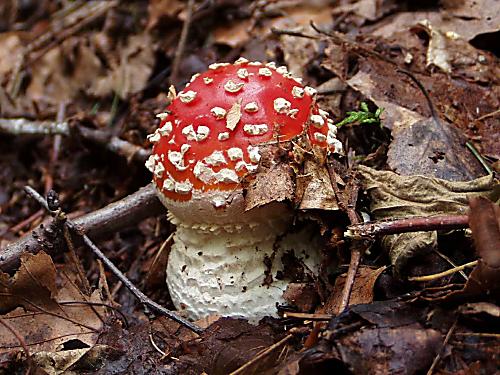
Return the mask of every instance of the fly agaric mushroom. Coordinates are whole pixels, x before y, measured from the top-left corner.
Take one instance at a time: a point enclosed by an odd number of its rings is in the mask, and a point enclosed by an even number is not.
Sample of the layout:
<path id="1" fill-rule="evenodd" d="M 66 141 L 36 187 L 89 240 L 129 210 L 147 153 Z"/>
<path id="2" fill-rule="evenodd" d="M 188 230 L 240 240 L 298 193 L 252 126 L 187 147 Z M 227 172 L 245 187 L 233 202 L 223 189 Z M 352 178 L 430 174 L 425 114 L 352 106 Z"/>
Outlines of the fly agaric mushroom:
<path id="1" fill-rule="evenodd" d="M 283 302 L 282 295 L 288 282 L 267 277 L 282 269 L 281 257 L 286 249 L 294 249 L 296 254 L 311 251 L 303 260 L 313 269 L 318 267 L 319 252 L 297 234 L 282 238 L 294 215 L 286 204 L 276 202 L 246 211 L 241 180 L 257 172 L 261 155 L 259 150 L 262 144 L 275 140 L 288 141 L 298 136 L 306 136 L 311 144 L 332 152 L 341 152 L 342 145 L 336 138 L 336 128 L 326 112 L 318 108 L 315 100 L 316 90 L 302 85 L 301 80 L 292 76 L 285 67 L 277 67 L 272 63 L 264 64 L 240 58 L 234 64 L 224 63 L 210 65 L 208 71 L 194 76 L 183 91 L 173 99 L 166 113 L 158 115 L 161 120 L 160 127 L 147 138 L 154 144 L 153 153 L 145 164 L 152 173 L 159 198 L 168 209 L 168 219 L 177 226 L 167 268 L 167 284 L 173 301 L 177 308 L 185 310 L 190 318 L 196 319 L 212 314 L 227 316 L 242 316 L 253 320 L 266 316 L 276 316 L 275 302 Z"/>

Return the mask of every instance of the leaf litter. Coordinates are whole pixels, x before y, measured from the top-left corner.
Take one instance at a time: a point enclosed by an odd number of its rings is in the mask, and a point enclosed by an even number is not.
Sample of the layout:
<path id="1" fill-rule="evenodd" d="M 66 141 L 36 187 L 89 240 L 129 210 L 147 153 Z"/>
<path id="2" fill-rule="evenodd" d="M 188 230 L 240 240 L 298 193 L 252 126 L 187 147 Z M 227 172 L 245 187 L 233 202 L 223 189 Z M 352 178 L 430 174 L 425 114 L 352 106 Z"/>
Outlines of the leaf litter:
<path id="1" fill-rule="evenodd" d="M 0 132 L 0 291 L 0 374 L 36 368 L 39 373 L 145 373 L 222 374 L 231 373 L 302 374 L 335 371 L 342 373 L 495 373 L 497 350 L 499 229 L 497 176 L 485 176 L 484 164 L 499 172 L 499 71 L 497 46 L 499 7 L 493 0 L 425 3 L 362 1 L 266 2 L 234 1 L 194 2 L 187 41 L 179 47 L 182 24 L 188 19 L 187 1 L 155 0 L 144 2 L 76 2 L 70 5 L 10 1 L 0 5 L 0 49 L 7 52 L 0 57 L 0 112 L 2 119 L 70 120 L 70 131 L 65 136 L 16 134 L 8 129 Z M 64 212 L 77 216 L 94 211 L 146 185 L 151 177 L 127 150 L 148 149 L 146 137 L 158 125 L 154 115 L 165 111 L 168 93 L 214 62 L 233 61 L 239 56 L 284 64 L 319 92 L 318 100 L 335 118 L 346 155 L 330 161 L 300 141 L 269 148 L 254 180 L 245 181 L 247 208 L 286 200 L 297 207 L 299 220 L 312 220 L 323 235 L 321 272 L 316 278 L 290 284 L 281 319 L 265 319 L 255 326 L 241 320 L 212 316 L 196 324 L 207 329 L 199 336 L 172 321 L 143 310 L 112 272 L 107 271 L 76 241 L 76 257 L 67 254 L 62 230 L 38 241 L 36 235 L 52 230 L 53 226 L 38 227 L 46 215 L 21 192 L 25 184 L 47 193 L 52 187 L 59 191 Z M 172 308 L 163 274 L 173 228 L 157 210 L 143 221 L 112 225 L 98 245 L 139 288 L 167 308 Z M 457 229 L 352 238 L 344 234 L 348 225 L 371 221 L 444 217 L 468 224 Z M 23 254 L 16 269 L 4 267 L 3 248 L 23 235 L 35 241 L 36 255 Z M 346 267 L 355 249 L 362 255 L 360 268 Z M 286 258 L 290 275 L 306 271 L 290 257 Z M 102 147 L 110 137 L 129 143 L 116 148 Z M 169 77 L 179 48 L 183 48 L 176 77 Z M 235 107 L 229 127 L 237 123 L 240 109 Z M 87 129 L 100 132 L 97 138 L 84 137 Z M 347 289 L 349 306 L 341 312 Z M 431 281 L 411 281 L 428 275 Z"/>

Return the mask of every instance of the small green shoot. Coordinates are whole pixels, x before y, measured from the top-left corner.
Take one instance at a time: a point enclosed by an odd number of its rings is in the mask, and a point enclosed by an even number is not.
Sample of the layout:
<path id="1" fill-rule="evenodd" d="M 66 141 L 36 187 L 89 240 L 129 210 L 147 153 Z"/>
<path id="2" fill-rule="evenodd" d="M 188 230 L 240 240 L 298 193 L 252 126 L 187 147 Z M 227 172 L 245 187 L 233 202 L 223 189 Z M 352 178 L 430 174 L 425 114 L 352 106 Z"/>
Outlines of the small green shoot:
<path id="1" fill-rule="evenodd" d="M 360 124 L 375 123 L 380 123 L 380 116 L 384 109 L 379 107 L 374 113 L 370 112 L 368 106 L 365 102 L 361 102 L 360 107 L 360 111 L 355 111 L 347 112 L 347 117 L 341 121 L 335 124 L 335 126 L 340 127 L 344 125 L 356 122 Z"/>

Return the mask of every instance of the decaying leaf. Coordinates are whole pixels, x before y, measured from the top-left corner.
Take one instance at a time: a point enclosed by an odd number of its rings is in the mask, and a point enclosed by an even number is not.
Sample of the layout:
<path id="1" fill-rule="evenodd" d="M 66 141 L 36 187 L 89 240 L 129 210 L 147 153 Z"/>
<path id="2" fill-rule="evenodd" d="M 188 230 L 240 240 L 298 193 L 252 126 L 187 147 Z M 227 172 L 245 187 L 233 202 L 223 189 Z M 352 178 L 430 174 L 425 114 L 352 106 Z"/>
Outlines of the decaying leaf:
<path id="1" fill-rule="evenodd" d="M 108 95 L 114 92 L 119 95 L 122 99 L 141 90 L 145 87 L 153 68 L 154 62 L 154 55 L 151 43 L 151 37 L 147 32 L 130 37 L 127 43 L 119 52 L 119 63 L 112 70 L 94 80 L 88 92 L 97 96 L 103 96 Z"/>
<path id="2" fill-rule="evenodd" d="M 441 1 L 441 9 L 400 12 L 388 22 L 381 23 L 371 30 L 374 35 L 383 36 L 389 38 L 397 32 L 412 27 L 421 20 L 428 20 L 436 27 L 446 32 L 453 32 L 461 36 L 466 40 L 469 41 L 479 35 L 498 31 L 500 23 L 500 6 L 497 0 L 484 0 L 480 1 L 472 0 L 462 0 L 460 1 L 450 0 L 448 1 Z"/>
<path id="3" fill-rule="evenodd" d="M 377 269 L 373 269 L 369 267 L 360 267 L 355 277 L 349 302 L 349 306 L 360 304 L 368 304 L 373 301 L 375 284 L 378 278 L 387 267 L 384 266 Z M 346 273 L 337 277 L 333 290 L 325 304 L 320 309 L 320 313 L 334 314 L 338 314 L 341 303 L 341 299 L 346 279 Z"/>
<path id="4" fill-rule="evenodd" d="M 332 184 L 327 169 L 316 162 L 311 160 L 306 160 L 304 163 L 304 170 L 303 175 L 297 176 L 298 191 L 303 191 L 299 207 L 299 209 L 312 209 L 333 210 L 337 210 L 339 209 L 332 186 Z"/>
<path id="5" fill-rule="evenodd" d="M 473 270 L 469 276 L 465 287 L 461 290 L 451 293 L 443 298 L 447 301 L 465 301 L 471 297 L 477 298 L 478 297 L 498 300 L 500 293 L 500 207 L 486 198 L 485 197 L 470 197 L 470 202 L 469 225 L 471 229 L 477 254 L 480 258 L 478 264 Z"/>
<path id="6" fill-rule="evenodd" d="M 414 216 L 426 216 L 444 214 L 466 214 L 468 207 L 468 198 L 472 196 L 488 195 L 492 193 L 496 184 L 493 176 L 486 176 L 467 182 L 455 182 L 422 176 L 401 176 L 391 171 L 379 171 L 363 166 L 358 166 L 360 180 L 365 190 L 369 195 L 371 203 L 371 213 L 375 219 L 394 218 L 406 218 Z M 411 241 L 404 240 L 404 236 L 398 239 L 396 234 L 390 242 L 388 250 L 391 261 L 400 272 L 410 259 L 419 253 L 429 251 L 433 241 L 429 241 L 428 234 L 424 234 L 425 239 L 413 237 Z"/>
<path id="7" fill-rule="evenodd" d="M 6 273 L 0 273 L 0 313 L 6 313 L 19 306 L 23 306 L 26 310 L 37 311 L 32 305 L 41 306 L 52 311 L 61 311 L 61 307 L 57 303 L 55 299 L 57 294 L 56 279 L 56 271 L 51 259 L 51 257 L 42 251 L 35 255 L 29 254 L 24 254 L 21 260 L 21 264 L 17 273 L 11 278 Z"/>
<path id="8" fill-rule="evenodd" d="M 353 374 L 385 374 L 398 373 L 413 374 L 418 373 L 429 368 L 442 341 L 442 334 L 437 330 L 424 327 L 419 321 L 423 313 L 422 309 L 414 307 L 405 302 L 387 301 L 380 301 L 369 304 L 354 305 L 347 311 L 331 320 L 327 330 L 323 333 L 318 346 L 304 352 L 299 360 L 300 369 L 319 368 L 323 366 L 332 366 L 327 368 L 339 368 L 343 370 L 348 369 Z"/>
<path id="9" fill-rule="evenodd" d="M 435 121 L 429 112 L 425 97 L 410 82 L 406 77 L 394 72 L 394 68 L 386 63 L 371 61 L 363 63 L 359 72 L 346 82 L 351 86 L 375 102 L 378 107 L 384 108 L 382 115 L 382 123 L 391 130 L 393 139 L 388 154 L 388 164 L 392 169 L 401 174 L 421 174 L 451 180 L 468 180 L 478 177 L 483 173 L 480 164 L 466 148 L 463 135 L 454 127 L 442 121 Z M 397 79 L 398 83 L 397 87 L 390 81 Z M 399 100 L 390 99 L 394 94 Z"/>
<path id="10" fill-rule="evenodd" d="M 1 292 L 2 296 L 0 301 L 4 310 L 7 306 L 10 311 L 1 317 L 9 324 L 24 340 L 31 353 L 44 352 L 55 353 L 64 349 L 64 344 L 68 342 L 78 343 L 80 348 L 90 348 L 96 341 L 107 315 L 106 309 L 102 305 L 102 301 L 98 289 L 88 296 L 79 290 L 75 281 L 75 277 L 67 267 L 57 272 L 49 256 L 42 251 L 36 255 L 32 255 L 24 258 L 19 271 L 10 280 L 3 273 L 0 282 L 2 286 Z M 0 354 L 9 352 L 15 349 L 22 351 L 21 344 L 15 336 L 4 325 L 0 325 Z M 12 310 L 17 305 L 21 306 Z"/>
<path id="11" fill-rule="evenodd" d="M 274 160 L 274 156 L 277 150 L 271 146 L 266 148 L 261 148 L 262 157 L 258 171 L 254 178 L 249 181 L 244 181 L 243 183 L 246 191 L 245 202 L 247 210 L 273 202 L 282 202 L 286 200 L 293 201 L 294 197 L 294 189 L 295 185 L 294 181 L 293 172 L 291 168 L 288 164 Z"/>

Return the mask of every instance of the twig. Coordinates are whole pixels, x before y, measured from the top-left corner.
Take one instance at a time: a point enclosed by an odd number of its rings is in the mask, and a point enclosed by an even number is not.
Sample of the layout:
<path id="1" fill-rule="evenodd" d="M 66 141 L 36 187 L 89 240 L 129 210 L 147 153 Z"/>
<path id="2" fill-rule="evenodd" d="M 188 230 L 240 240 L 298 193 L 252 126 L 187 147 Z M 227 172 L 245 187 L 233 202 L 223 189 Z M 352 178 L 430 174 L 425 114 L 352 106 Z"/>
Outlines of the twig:
<path id="1" fill-rule="evenodd" d="M 457 267 L 457 265 L 447 256 L 436 249 L 432 250 L 440 257 L 444 260 L 448 262 L 452 267 Z M 467 275 L 462 271 L 459 271 L 460 275 L 467 281 L 468 279 Z"/>
<path id="2" fill-rule="evenodd" d="M 338 313 L 343 312 L 349 304 L 350 297 L 354 283 L 355 277 L 364 251 L 369 245 L 362 239 L 358 239 L 351 244 L 351 255 L 350 262 L 342 295 Z M 359 219 L 357 214 L 355 211 L 355 206 L 357 199 L 358 191 L 358 187 L 354 185 L 354 179 L 350 180 L 346 189 L 352 194 L 346 199 L 344 198 L 344 194 L 341 194 L 337 185 L 337 175 L 333 167 L 330 163 L 327 163 L 327 168 L 330 178 L 331 184 L 340 207 L 345 210 L 349 218 L 350 222 L 354 225 L 359 223 Z M 347 203 L 343 201 L 347 199 Z"/>
<path id="3" fill-rule="evenodd" d="M 290 334 L 286 336 L 281 340 L 265 349 L 259 353 L 249 361 L 236 370 L 230 373 L 230 375 L 234 375 L 245 374 L 247 369 L 254 364 L 261 360 L 268 355 L 277 348 L 278 348 L 284 344 L 288 341 L 294 336 Z"/>
<path id="4" fill-rule="evenodd" d="M 150 184 L 145 187 L 140 189 L 136 192 L 122 199 L 93 212 L 79 217 L 73 220 L 74 224 L 79 227 L 81 231 L 96 240 L 101 238 L 110 233 L 113 233 L 147 218 L 164 212 L 164 208 L 156 196 L 154 186 Z M 11 272 L 16 269 L 19 264 L 20 256 L 25 251 L 35 253 L 42 249 L 50 254 L 55 254 L 63 245 L 63 240 L 58 243 L 53 241 L 57 238 L 54 233 L 57 228 L 50 223 L 42 223 L 30 233 L 24 236 L 16 241 L 9 244 L 0 251 L 0 270 L 4 272 Z"/>
<path id="5" fill-rule="evenodd" d="M 317 321 L 327 321 L 331 320 L 334 316 L 335 315 L 327 314 L 316 314 L 293 312 L 286 312 L 284 313 L 283 314 L 283 318 L 293 318 L 306 320 Z"/>
<path id="6" fill-rule="evenodd" d="M 419 276 L 412 277 L 408 278 L 409 281 L 422 282 L 430 281 L 438 279 L 452 274 L 463 270 L 466 268 L 476 266 L 478 263 L 477 259 L 476 261 L 469 262 L 460 266 L 455 267 L 451 269 L 438 273 L 429 275 Z"/>
<path id="7" fill-rule="evenodd" d="M 0 119 L 0 133 L 16 135 L 36 135 L 40 136 L 45 135 L 55 135 L 70 136 L 72 131 L 68 122 L 37 121 L 33 121 L 23 118 L 18 118 L 14 119 Z M 134 159 L 140 162 L 144 162 L 150 155 L 150 151 L 114 136 L 110 136 L 105 131 L 92 129 L 83 127 L 76 127 L 75 130 L 85 139 L 93 142 L 102 145 L 110 151 L 126 157 L 128 159 Z"/>
<path id="8" fill-rule="evenodd" d="M 457 319 L 456 318 L 454 322 L 448 331 L 442 345 L 433 361 L 433 362 L 426 375 L 432 375 L 433 372 L 439 362 L 441 358 L 441 354 L 448 343 L 456 327 L 457 323 Z"/>
<path id="9" fill-rule="evenodd" d="M 14 335 L 19 342 L 21 347 L 22 347 L 27 357 L 30 358 L 30 352 L 28 347 L 24 339 L 20 334 L 7 320 L 0 316 L 0 324 L 1 324 Z"/>
<path id="10" fill-rule="evenodd" d="M 191 24 L 193 9 L 195 1 L 193 0 L 188 0 L 186 7 L 186 17 L 182 28 L 181 33 L 175 54 L 174 59 L 172 66 L 172 70 L 170 78 L 170 82 L 175 82 L 177 79 L 182 59 L 184 52 L 189 31 Z"/>
<path id="11" fill-rule="evenodd" d="M 149 298 L 132 283 L 102 252 L 92 241 L 87 235 L 81 233 L 77 225 L 67 218 L 64 224 L 75 234 L 83 239 L 84 244 L 93 251 L 93 252 L 113 273 L 141 303 L 143 305 L 148 307 L 154 311 L 171 319 L 191 330 L 199 335 L 204 331 L 199 327 L 160 305 Z M 44 198 L 32 188 L 26 185 L 25 189 L 34 199 L 50 212 L 53 213 L 49 208 Z"/>
<path id="12" fill-rule="evenodd" d="M 480 153 L 474 146 L 470 141 L 466 141 L 466 146 L 472 153 L 481 164 L 488 174 L 491 175 L 493 174 L 493 171 L 486 161 Z"/>
<path id="13" fill-rule="evenodd" d="M 422 217 L 415 217 L 404 219 L 400 219 L 377 221 L 358 224 L 348 226 L 344 237 L 356 238 L 365 237 L 370 237 L 411 232 L 426 231 L 442 230 L 463 229 L 468 227 L 469 216 L 465 215 L 438 215 L 440 216 Z"/>
<path id="14" fill-rule="evenodd" d="M 299 37 L 310 39 L 319 39 L 318 37 L 311 35 L 304 34 L 304 33 L 292 30 L 280 29 L 273 27 L 272 26 L 271 31 L 271 32 L 276 35 L 285 35 Z"/>
<path id="15" fill-rule="evenodd" d="M 500 109 L 498 109 L 494 111 L 481 116 L 474 121 L 481 121 L 491 117 L 494 117 L 500 114 Z"/>

